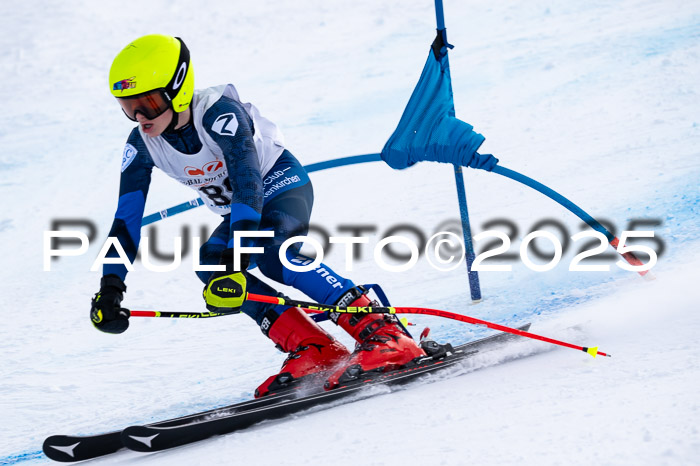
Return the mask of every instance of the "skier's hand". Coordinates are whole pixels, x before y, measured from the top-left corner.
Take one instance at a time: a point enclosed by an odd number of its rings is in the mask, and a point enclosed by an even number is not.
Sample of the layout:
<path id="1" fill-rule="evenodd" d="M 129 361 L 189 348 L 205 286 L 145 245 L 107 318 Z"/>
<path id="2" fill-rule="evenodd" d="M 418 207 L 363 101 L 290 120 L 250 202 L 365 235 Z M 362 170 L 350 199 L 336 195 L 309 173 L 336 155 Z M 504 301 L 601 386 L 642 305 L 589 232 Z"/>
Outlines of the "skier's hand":
<path id="1" fill-rule="evenodd" d="M 220 265 L 225 265 L 227 270 L 214 272 L 204 288 L 203 295 L 208 310 L 213 312 L 230 313 L 240 312 L 240 308 L 245 301 L 247 280 L 245 273 L 249 263 L 249 259 L 247 255 L 241 255 L 241 271 L 235 272 L 233 269 L 233 249 L 228 248 L 221 254 Z"/>
<path id="2" fill-rule="evenodd" d="M 108 333 L 117 334 L 122 333 L 128 328 L 129 324 L 130 311 L 120 306 L 126 287 L 122 280 L 118 276 L 110 274 L 102 277 L 100 290 L 92 300 L 92 305 L 90 313 L 90 317 L 93 324 L 98 330 Z"/>

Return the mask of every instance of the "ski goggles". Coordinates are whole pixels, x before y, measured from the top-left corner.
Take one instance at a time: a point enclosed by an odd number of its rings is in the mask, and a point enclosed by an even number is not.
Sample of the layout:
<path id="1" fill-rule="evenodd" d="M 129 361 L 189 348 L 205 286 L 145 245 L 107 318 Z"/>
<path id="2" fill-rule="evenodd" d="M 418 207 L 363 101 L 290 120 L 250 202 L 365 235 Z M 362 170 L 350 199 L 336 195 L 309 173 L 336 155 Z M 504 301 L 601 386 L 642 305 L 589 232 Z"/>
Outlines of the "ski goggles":
<path id="1" fill-rule="evenodd" d="M 158 89 L 144 93 L 127 97 L 116 97 L 121 106 L 126 116 L 133 121 L 137 121 L 136 114 L 141 113 L 147 120 L 152 120 L 158 117 L 171 108 L 171 102 L 164 89 Z"/>

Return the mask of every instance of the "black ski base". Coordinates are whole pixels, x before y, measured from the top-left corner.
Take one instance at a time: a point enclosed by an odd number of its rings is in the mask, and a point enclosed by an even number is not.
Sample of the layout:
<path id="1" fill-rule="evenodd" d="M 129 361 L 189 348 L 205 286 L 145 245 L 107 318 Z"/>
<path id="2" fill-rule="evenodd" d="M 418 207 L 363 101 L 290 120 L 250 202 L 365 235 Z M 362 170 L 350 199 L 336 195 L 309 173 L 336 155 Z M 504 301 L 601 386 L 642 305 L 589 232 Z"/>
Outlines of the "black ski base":
<path id="1" fill-rule="evenodd" d="M 61 462 L 75 462 L 110 454 L 124 447 L 141 452 L 150 452 L 163 450 L 243 429 L 263 421 L 279 419 L 310 408 L 320 406 L 355 395 L 361 395 L 365 387 L 380 385 L 401 385 L 415 380 L 421 376 L 451 367 L 481 351 L 494 348 L 521 337 L 505 333 L 499 334 L 455 347 L 448 345 L 439 345 L 435 352 L 427 351 L 429 355 L 414 361 L 401 369 L 383 373 L 370 372 L 362 374 L 358 378 L 330 391 L 325 391 L 319 384 L 310 389 L 307 384 L 295 384 L 281 392 L 224 407 L 143 426 L 132 426 L 125 429 L 92 436 L 75 436 L 57 435 L 47 438 L 43 445 L 43 451 L 50 459 Z M 530 324 L 518 328 L 525 331 L 529 330 Z"/>

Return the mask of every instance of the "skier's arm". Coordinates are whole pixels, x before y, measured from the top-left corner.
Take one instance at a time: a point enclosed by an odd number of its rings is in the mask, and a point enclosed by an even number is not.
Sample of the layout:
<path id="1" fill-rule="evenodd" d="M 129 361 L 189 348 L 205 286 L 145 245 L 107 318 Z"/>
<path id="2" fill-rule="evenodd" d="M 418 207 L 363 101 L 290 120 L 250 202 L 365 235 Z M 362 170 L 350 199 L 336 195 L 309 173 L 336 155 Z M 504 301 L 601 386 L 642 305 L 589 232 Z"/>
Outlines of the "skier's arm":
<path id="1" fill-rule="evenodd" d="M 239 102 L 223 97 L 206 112 L 203 119 L 203 125 L 208 134 L 222 150 L 228 171 L 229 181 L 232 189 L 231 212 L 231 234 L 227 247 L 232 247 L 233 231 L 256 231 L 260 222 L 263 200 L 262 174 L 260 172 L 260 164 L 253 138 L 254 129 L 252 121 Z M 242 244 L 246 246 L 250 245 L 251 239 L 243 239 Z"/>
<path id="2" fill-rule="evenodd" d="M 227 167 L 230 185 L 232 189 L 230 232 L 227 247 L 222 254 L 220 263 L 226 265 L 226 270 L 214 272 L 204 290 L 204 296 L 207 308 L 214 312 L 238 312 L 243 303 L 247 284 L 245 273 L 249 262 L 247 255 L 241 256 L 241 269 L 237 272 L 233 270 L 233 235 L 235 231 L 256 231 L 260 222 L 263 200 L 262 180 L 259 161 L 253 138 L 254 129 L 252 121 L 239 102 L 223 97 L 204 114 L 203 125 L 208 134 L 221 149 Z M 242 238 L 241 246 L 251 246 L 253 238 Z"/>
<path id="3" fill-rule="evenodd" d="M 133 130 L 127 142 L 123 156 L 118 207 L 109 236 L 116 237 L 126 253 L 130 262 L 134 261 L 140 240 L 140 231 L 145 202 L 154 164 L 137 129 Z M 127 271 L 125 265 L 115 264 L 104 264 L 100 289 L 92 301 L 90 318 L 96 328 L 107 333 L 122 333 L 129 327 L 129 310 L 122 308 L 121 304 L 126 287 L 124 281 Z M 118 257 L 117 252 L 113 246 L 105 257 Z"/>
<path id="4" fill-rule="evenodd" d="M 109 233 L 109 237 L 116 237 L 131 263 L 135 260 L 141 236 L 141 224 L 151 178 L 152 169 L 154 164 L 138 130 L 135 128 L 128 139 L 123 158 L 118 206 L 112 226 Z M 103 269 L 103 275 L 113 274 L 124 280 L 127 273 L 126 266 L 119 264 L 104 264 Z M 112 247 L 105 257 L 118 257 L 116 250 Z"/>

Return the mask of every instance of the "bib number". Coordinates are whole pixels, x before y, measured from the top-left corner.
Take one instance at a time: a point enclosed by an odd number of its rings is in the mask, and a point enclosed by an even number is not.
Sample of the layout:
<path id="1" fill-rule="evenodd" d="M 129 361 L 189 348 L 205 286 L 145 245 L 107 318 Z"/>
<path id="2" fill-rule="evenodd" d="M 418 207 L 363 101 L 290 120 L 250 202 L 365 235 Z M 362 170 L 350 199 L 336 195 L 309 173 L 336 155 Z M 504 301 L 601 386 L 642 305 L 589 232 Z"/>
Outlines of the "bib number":
<path id="1" fill-rule="evenodd" d="M 199 188 L 199 191 L 205 195 L 213 204 L 219 207 L 227 206 L 231 204 L 231 199 L 232 189 L 229 178 L 227 176 L 223 182 L 223 188 L 219 185 L 215 185 L 203 186 Z"/>

